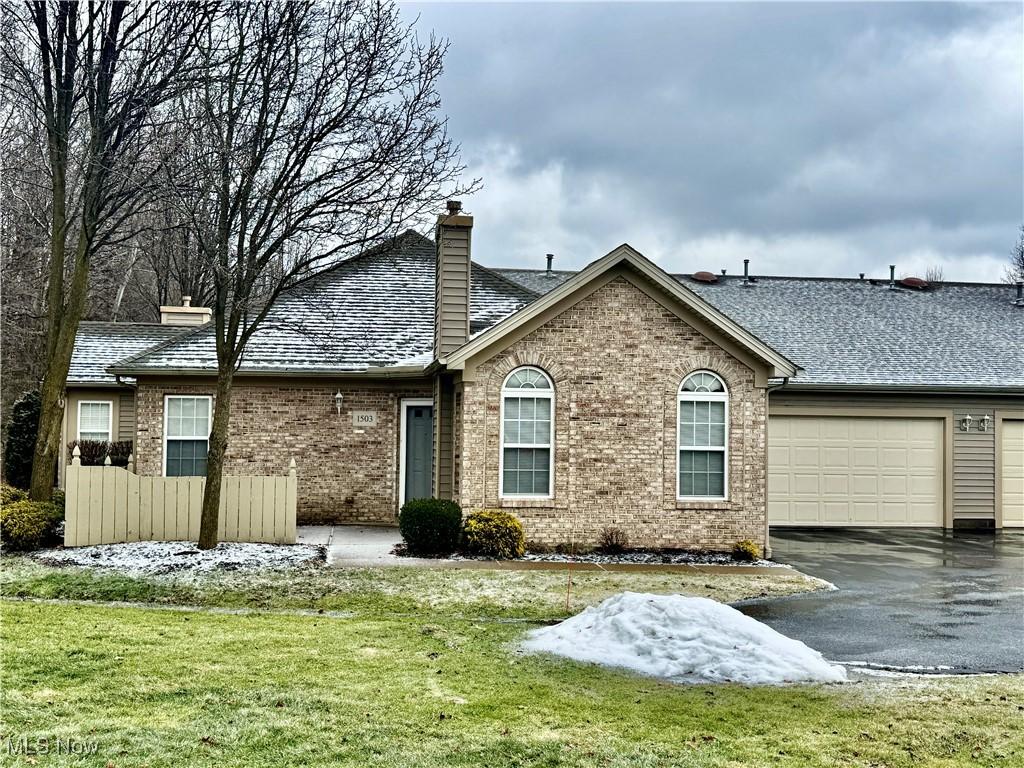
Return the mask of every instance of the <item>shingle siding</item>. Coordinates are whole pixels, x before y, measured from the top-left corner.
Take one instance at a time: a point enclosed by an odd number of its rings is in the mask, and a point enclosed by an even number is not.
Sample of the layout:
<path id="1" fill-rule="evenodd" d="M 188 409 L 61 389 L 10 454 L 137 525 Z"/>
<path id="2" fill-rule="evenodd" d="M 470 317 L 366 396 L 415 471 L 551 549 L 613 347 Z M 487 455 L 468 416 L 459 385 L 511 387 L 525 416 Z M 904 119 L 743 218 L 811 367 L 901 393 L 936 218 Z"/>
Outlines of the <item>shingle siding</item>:
<path id="1" fill-rule="evenodd" d="M 624 528 L 634 546 L 730 548 L 741 538 L 765 542 L 766 398 L 764 390 L 754 386 L 754 372 L 715 345 L 632 284 L 620 276 L 476 368 L 473 381 L 463 382 L 462 417 L 456 437 L 459 455 L 460 500 L 465 510 L 498 507 L 510 510 L 523 521 L 528 539 L 552 545 L 567 543 L 592 547 L 605 527 Z M 498 462 L 502 383 L 508 372 L 521 365 L 537 365 L 555 381 L 554 498 L 550 500 L 500 499 Z M 707 368 L 721 375 L 730 389 L 729 501 L 697 503 L 676 501 L 676 428 L 678 387 L 688 372 Z"/>

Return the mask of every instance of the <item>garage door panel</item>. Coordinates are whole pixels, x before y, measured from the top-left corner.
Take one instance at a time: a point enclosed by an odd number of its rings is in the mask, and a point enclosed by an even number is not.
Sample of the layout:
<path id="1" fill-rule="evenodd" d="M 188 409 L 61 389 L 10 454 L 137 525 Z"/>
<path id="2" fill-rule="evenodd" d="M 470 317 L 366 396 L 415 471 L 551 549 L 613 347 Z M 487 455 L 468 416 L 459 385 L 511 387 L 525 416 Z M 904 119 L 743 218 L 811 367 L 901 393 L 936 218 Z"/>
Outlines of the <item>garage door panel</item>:
<path id="1" fill-rule="evenodd" d="M 815 417 L 773 417 L 769 419 L 769 450 L 768 507 L 770 524 L 813 525 L 942 526 L 943 516 L 943 420 L 935 419 Z"/>
<path id="2" fill-rule="evenodd" d="M 1024 420 L 1004 420 L 1002 424 L 1002 478 L 1002 508 L 1003 526 L 1008 527 L 1024 527 Z"/>
<path id="3" fill-rule="evenodd" d="M 878 468 L 879 464 L 879 452 L 877 448 L 873 447 L 858 447 L 854 446 L 851 451 L 852 457 L 852 466 L 861 469 L 869 469 L 874 470 Z"/>

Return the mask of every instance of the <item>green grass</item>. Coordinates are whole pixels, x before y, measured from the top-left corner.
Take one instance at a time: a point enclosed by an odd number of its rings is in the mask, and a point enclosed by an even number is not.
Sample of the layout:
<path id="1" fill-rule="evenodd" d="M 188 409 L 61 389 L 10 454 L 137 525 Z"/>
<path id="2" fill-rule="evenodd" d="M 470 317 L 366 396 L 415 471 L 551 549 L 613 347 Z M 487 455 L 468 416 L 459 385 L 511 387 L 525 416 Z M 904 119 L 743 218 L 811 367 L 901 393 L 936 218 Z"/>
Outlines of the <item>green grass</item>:
<path id="1" fill-rule="evenodd" d="M 308 569 L 255 575 L 250 572 L 216 572 L 197 577 L 186 575 L 139 578 L 75 568 L 51 568 L 22 557 L 3 557 L 0 572 L 0 594 L 9 597 L 97 601 L 116 601 L 243 608 L 381 612 L 435 615 L 439 611 L 454 615 L 547 620 L 562 618 L 623 590 L 700 595 L 727 602 L 754 597 L 778 596 L 820 588 L 824 583 L 790 569 L 776 569 L 766 573 L 639 573 L 574 571 L 568 611 L 566 607 L 567 571 L 408 568 Z"/>
<path id="2" fill-rule="evenodd" d="M 72 738 L 99 743 L 92 758 L 37 755 L 38 765 L 189 766 L 393 765 L 398 766 L 730 766 L 749 765 L 816 766 L 1019 765 L 1024 763 L 1024 682 L 1016 676 L 953 680 L 882 680 L 848 685 L 767 688 L 674 686 L 615 671 L 515 653 L 514 644 L 530 624 L 516 621 L 516 607 L 499 593 L 506 587 L 515 599 L 537 592 L 520 617 L 535 621 L 556 618 L 560 610 L 549 573 L 510 581 L 505 573 L 416 570 L 306 574 L 293 592 L 286 589 L 286 577 L 266 577 L 247 589 L 238 573 L 185 584 L 157 579 L 141 580 L 44 569 L 6 558 L 4 562 L 4 595 L 17 591 L 38 597 L 107 599 L 252 607 L 262 591 L 276 608 L 305 608 L 319 601 L 354 612 L 349 616 L 216 612 L 2 600 L 3 677 L 0 763 L 27 764 L 26 757 L 5 754 L 8 736 Z M 766 585 L 733 583 L 726 592 L 756 594 Z M 623 585 L 596 578 L 585 587 L 592 594 Z M 626 573 L 627 586 L 651 587 L 653 583 Z M 725 577 L 699 576 L 703 584 Z"/>

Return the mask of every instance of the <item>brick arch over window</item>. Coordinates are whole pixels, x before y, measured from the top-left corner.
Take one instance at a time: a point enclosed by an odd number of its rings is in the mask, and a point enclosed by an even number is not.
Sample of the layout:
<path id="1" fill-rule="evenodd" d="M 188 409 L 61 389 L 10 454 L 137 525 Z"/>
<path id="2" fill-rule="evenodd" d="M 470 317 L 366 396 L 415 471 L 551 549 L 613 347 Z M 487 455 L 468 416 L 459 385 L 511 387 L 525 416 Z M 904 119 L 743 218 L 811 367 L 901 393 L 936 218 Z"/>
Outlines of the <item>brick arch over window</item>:
<path id="1" fill-rule="evenodd" d="M 543 354 L 535 353 L 515 353 L 503 358 L 492 370 L 488 382 L 488 387 L 496 386 L 500 389 L 508 375 L 514 370 L 521 367 L 535 367 L 546 373 L 552 381 L 556 390 L 563 384 L 569 382 L 569 376 L 562 365 L 557 361 Z"/>
<path id="2" fill-rule="evenodd" d="M 711 371 L 722 379 L 731 395 L 750 392 L 753 388 L 752 370 L 730 356 L 699 353 L 683 357 L 671 370 L 670 374 L 663 383 L 665 396 L 674 402 L 678 394 L 680 385 L 691 374 L 700 371 Z"/>

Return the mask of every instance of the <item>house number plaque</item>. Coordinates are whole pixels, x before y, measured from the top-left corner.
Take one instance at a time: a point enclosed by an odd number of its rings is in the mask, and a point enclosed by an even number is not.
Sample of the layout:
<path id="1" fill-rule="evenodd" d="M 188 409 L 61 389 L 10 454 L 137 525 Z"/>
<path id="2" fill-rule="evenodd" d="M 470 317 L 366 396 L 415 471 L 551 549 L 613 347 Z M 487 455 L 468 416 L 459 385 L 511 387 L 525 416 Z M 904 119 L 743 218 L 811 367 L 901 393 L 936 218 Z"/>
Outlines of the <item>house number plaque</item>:
<path id="1" fill-rule="evenodd" d="M 352 411 L 353 426 L 358 428 L 375 427 L 378 422 L 377 411 Z"/>

